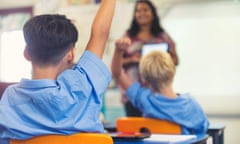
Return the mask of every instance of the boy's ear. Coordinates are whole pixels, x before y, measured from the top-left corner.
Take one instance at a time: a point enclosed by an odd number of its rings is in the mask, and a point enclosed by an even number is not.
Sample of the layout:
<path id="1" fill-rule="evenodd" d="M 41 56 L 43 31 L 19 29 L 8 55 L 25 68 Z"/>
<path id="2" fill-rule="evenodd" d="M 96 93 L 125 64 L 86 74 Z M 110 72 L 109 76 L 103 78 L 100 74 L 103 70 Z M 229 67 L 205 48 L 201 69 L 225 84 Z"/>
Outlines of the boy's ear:
<path id="1" fill-rule="evenodd" d="M 75 56 L 75 49 L 73 48 L 71 48 L 68 53 L 67 55 L 67 59 L 69 63 L 73 63 Z"/>
<path id="2" fill-rule="evenodd" d="M 26 60 L 31 61 L 31 57 L 30 57 L 28 52 L 25 46 L 24 52 L 24 56 Z"/>

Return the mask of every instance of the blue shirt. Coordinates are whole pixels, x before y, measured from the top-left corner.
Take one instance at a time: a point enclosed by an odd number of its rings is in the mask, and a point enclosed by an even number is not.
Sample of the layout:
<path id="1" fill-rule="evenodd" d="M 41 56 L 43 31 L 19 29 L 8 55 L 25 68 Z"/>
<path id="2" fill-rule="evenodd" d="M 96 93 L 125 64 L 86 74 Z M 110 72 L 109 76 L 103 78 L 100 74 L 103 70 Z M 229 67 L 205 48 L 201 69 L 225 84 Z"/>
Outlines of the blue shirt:
<path id="1" fill-rule="evenodd" d="M 171 121 L 181 125 L 182 129 L 182 134 L 198 134 L 196 135 L 204 134 L 207 132 L 209 124 L 207 117 L 201 107 L 193 97 L 188 94 L 182 94 L 178 96 L 178 97 L 174 99 L 168 98 L 158 93 L 155 94 L 150 91 L 152 90 L 145 88 L 141 87 L 139 83 L 137 82 L 136 82 L 128 88 L 126 92 L 127 96 L 134 106 L 135 106 L 141 111 L 142 111 L 144 117 L 158 118 Z"/>
<path id="2" fill-rule="evenodd" d="M 11 86 L 6 89 L 0 102 L 0 138 L 27 139 L 38 135 L 51 134 L 70 134 L 80 132 L 103 132 L 104 130 L 102 123 L 99 117 L 99 115 L 102 103 L 102 97 L 110 82 L 111 78 L 111 73 L 101 60 L 97 56 L 90 52 L 86 51 L 75 66 L 71 69 L 66 70 L 59 75 L 56 80 L 43 79 L 39 80 L 22 79 L 19 83 Z"/>

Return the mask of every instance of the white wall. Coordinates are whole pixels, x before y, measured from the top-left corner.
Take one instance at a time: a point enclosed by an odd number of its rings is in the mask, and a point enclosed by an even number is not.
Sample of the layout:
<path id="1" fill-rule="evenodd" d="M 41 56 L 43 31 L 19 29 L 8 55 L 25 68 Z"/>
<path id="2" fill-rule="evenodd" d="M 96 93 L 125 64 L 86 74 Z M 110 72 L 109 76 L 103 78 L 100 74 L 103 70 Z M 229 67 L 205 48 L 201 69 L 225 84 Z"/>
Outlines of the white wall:
<path id="1" fill-rule="evenodd" d="M 86 5 L 70 6 L 60 8 L 57 12 L 58 13 L 64 14 L 71 19 L 73 19 L 75 22 L 79 31 L 79 40 L 77 44 L 77 52 L 79 56 L 77 58 L 81 55 L 86 45 L 90 35 L 91 25 L 94 17 L 98 9 L 99 5 L 91 4 Z M 128 27 L 129 26 L 133 11 L 133 3 L 128 3 L 122 2 L 118 2 L 112 24 L 109 38 L 105 52 L 104 58 L 103 58 L 105 63 L 109 66 L 111 61 L 114 48 L 114 41 L 118 38 L 122 36 Z"/>
<path id="2" fill-rule="evenodd" d="M 180 59 L 180 64 L 177 70 L 177 74 L 175 80 L 175 87 L 177 91 L 184 92 L 189 92 L 196 96 L 208 113 L 221 113 L 240 114 L 240 107 L 238 103 L 240 99 L 240 60 L 239 56 L 240 50 L 240 43 L 239 39 L 240 35 L 240 31 L 239 27 L 240 23 L 240 5 L 232 2 L 224 3 L 216 2 L 214 3 L 202 3 L 183 5 L 178 5 L 171 8 L 169 12 L 164 18 L 164 26 L 176 42 L 177 44 L 177 49 Z"/>

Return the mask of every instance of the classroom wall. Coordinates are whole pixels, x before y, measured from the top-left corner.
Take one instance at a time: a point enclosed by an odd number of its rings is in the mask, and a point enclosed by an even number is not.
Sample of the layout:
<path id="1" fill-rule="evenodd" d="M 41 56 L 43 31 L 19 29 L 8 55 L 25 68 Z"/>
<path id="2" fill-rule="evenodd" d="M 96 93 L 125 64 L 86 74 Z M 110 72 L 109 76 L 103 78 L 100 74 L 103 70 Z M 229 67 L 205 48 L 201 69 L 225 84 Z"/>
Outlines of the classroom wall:
<path id="1" fill-rule="evenodd" d="M 175 88 L 181 92 L 190 92 L 199 100 L 208 113 L 228 114 L 239 115 L 240 113 L 240 108 L 237 103 L 240 99 L 240 59 L 238 55 L 240 51 L 240 40 L 239 42 L 240 32 L 239 26 L 240 24 L 240 6 L 238 3 L 230 2 L 213 2 L 211 3 L 195 3 L 175 6 L 170 9 L 168 14 L 164 18 L 164 26 L 177 43 L 177 49 L 180 59 L 180 64 L 177 69 L 177 74 L 175 80 Z"/>
<path id="2" fill-rule="evenodd" d="M 73 19 L 79 31 L 79 40 L 77 44 L 77 50 L 78 56 L 76 57 L 76 61 L 82 53 L 86 45 L 90 35 L 90 31 L 92 22 L 95 15 L 98 9 L 99 5 L 93 4 L 87 4 L 89 5 L 84 5 L 70 6 L 62 7 L 58 9 L 57 13 L 65 14 L 66 15 L 71 19 Z M 108 42 L 106 48 L 104 56 L 104 62 L 109 66 L 110 64 L 114 48 L 114 40 L 115 40 L 123 35 L 125 31 L 128 27 L 130 23 L 130 21 L 132 17 L 133 7 L 134 7 L 133 3 L 128 3 L 116 1 L 118 2 L 112 24 Z"/>

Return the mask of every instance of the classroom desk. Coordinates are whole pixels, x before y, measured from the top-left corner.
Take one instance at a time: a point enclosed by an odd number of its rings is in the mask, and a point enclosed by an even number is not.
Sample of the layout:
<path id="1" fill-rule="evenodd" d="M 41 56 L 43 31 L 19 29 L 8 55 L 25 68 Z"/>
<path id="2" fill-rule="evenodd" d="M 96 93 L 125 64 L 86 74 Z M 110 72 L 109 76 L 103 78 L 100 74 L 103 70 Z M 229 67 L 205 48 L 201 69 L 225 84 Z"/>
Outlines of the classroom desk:
<path id="1" fill-rule="evenodd" d="M 213 144 L 224 144 L 224 133 L 225 125 L 223 124 L 210 124 L 209 128 L 208 129 L 208 133 L 213 139 Z"/>
<path id="2" fill-rule="evenodd" d="M 205 144 L 207 140 L 208 136 L 209 135 L 198 135 L 200 136 L 192 135 L 171 135 L 157 134 L 153 134 L 148 138 L 147 138 L 140 140 L 129 140 L 125 139 L 121 140 L 117 139 L 118 140 L 114 140 L 114 144 Z"/>
<path id="3" fill-rule="evenodd" d="M 116 124 L 114 123 L 103 123 L 104 129 L 109 132 L 116 132 L 117 131 L 116 126 Z"/>

